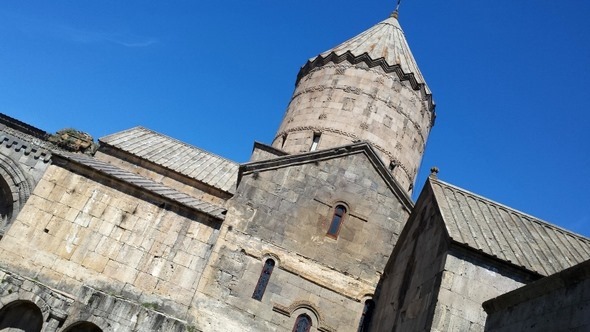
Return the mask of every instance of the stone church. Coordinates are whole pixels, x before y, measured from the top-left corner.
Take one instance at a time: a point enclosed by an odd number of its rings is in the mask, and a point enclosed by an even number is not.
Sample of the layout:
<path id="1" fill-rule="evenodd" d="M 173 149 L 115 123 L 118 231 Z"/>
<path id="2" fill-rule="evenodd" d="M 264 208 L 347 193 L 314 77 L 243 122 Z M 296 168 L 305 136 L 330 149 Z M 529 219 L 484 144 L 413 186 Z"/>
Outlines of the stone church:
<path id="1" fill-rule="evenodd" d="M 296 78 L 296 88 L 271 145 L 254 142 L 251 160 L 242 165 L 141 126 L 97 139 L 73 129 L 51 134 L 4 114 L 0 118 L 0 331 L 84 331 L 439 331 L 588 330 L 590 321 L 583 313 L 590 305 L 590 240 L 438 179 L 436 168 L 422 188 L 416 203 L 410 198 L 430 130 L 435 123 L 435 106 L 432 95 L 414 59 L 395 13 L 353 38 L 307 61 Z"/>

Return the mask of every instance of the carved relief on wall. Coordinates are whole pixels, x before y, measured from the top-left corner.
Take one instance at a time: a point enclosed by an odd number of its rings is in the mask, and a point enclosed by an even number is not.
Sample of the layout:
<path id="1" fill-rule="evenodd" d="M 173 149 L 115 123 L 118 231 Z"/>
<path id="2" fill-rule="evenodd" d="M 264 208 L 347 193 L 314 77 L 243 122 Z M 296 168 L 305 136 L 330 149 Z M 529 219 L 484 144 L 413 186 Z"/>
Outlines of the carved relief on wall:
<path id="1" fill-rule="evenodd" d="M 32 186 L 28 181 L 20 167 L 10 158 L 0 153 L 0 238 L 1 238 L 30 195 Z"/>

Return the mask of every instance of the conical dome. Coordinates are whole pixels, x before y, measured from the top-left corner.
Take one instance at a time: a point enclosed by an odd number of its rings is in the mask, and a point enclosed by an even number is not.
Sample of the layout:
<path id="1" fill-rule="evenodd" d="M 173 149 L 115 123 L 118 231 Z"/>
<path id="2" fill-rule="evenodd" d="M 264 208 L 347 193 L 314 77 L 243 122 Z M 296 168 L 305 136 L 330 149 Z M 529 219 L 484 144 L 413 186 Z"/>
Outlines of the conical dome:
<path id="1" fill-rule="evenodd" d="M 429 90 L 411 52 L 397 18 L 393 15 L 359 35 L 307 61 L 298 74 L 296 88 L 283 120 L 272 145 L 288 153 L 299 153 L 336 147 L 358 141 L 366 141 L 374 148 L 401 186 L 411 192 L 430 130 L 434 123 L 434 104 Z"/>
<path id="2" fill-rule="evenodd" d="M 413 74 L 417 84 L 424 84 L 426 91 L 430 94 L 429 90 L 412 54 L 397 18 L 393 15 L 360 34 L 348 40 L 333 48 L 322 53 L 317 57 L 310 59 L 311 63 L 319 57 L 326 58 L 333 54 L 337 56 L 343 56 L 349 51 L 355 58 L 366 54 L 373 62 L 380 59 L 384 60 L 387 67 L 399 66 L 404 74 Z"/>

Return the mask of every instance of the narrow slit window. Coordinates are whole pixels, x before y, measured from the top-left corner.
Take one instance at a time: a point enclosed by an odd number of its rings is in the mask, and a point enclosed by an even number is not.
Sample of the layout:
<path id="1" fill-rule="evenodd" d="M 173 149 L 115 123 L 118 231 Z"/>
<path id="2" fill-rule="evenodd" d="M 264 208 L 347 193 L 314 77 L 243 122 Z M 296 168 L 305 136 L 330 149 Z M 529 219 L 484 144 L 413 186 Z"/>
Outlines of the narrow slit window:
<path id="1" fill-rule="evenodd" d="M 310 146 L 310 151 L 315 151 L 317 149 L 321 134 L 322 133 L 314 133 L 311 148 Z"/>
<path id="2" fill-rule="evenodd" d="M 261 301 L 265 291 L 267 285 L 270 279 L 272 272 L 274 268 L 275 264 L 274 260 L 270 259 L 267 259 L 264 265 L 262 270 L 257 284 L 252 297 L 254 299 Z"/>
<path id="3" fill-rule="evenodd" d="M 282 135 L 282 139 L 281 148 L 284 148 L 285 143 L 287 139 L 287 135 L 289 135 L 285 133 L 285 134 Z"/>
<path id="4" fill-rule="evenodd" d="M 293 329 L 292 332 L 309 332 L 312 325 L 312 323 L 311 319 L 308 315 L 304 314 L 298 316 Z"/>
<path id="5" fill-rule="evenodd" d="M 334 210 L 334 212 L 329 229 L 328 230 L 327 235 L 334 238 L 337 238 L 340 228 L 346 213 L 346 208 L 342 205 L 337 205 Z"/>
<path id="6" fill-rule="evenodd" d="M 374 301 L 369 299 L 365 303 L 364 308 L 359 325 L 358 332 L 365 332 L 369 331 L 369 327 L 373 313 L 374 307 L 375 306 Z"/>

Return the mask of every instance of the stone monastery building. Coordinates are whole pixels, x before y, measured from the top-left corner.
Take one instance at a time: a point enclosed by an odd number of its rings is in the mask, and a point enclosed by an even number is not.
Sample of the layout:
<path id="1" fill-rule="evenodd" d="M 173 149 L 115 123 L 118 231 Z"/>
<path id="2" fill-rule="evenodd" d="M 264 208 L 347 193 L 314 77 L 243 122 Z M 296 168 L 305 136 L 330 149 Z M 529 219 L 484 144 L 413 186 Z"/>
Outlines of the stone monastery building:
<path id="1" fill-rule="evenodd" d="M 292 98 L 271 146 L 255 142 L 250 162 L 239 164 L 143 127 L 136 127 L 92 141 L 90 136 L 70 129 L 52 135 L 8 116 L 0 115 L 0 331 L 54 332 L 141 331 L 477 331 L 589 330 L 590 320 L 584 313 L 590 305 L 590 240 L 437 179 L 435 168 L 415 203 L 410 197 L 430 130 L 436 121 L 433 97 L 415 61 L 395 14 L 355 37 L 309 60 L 300 70 Z"/>

